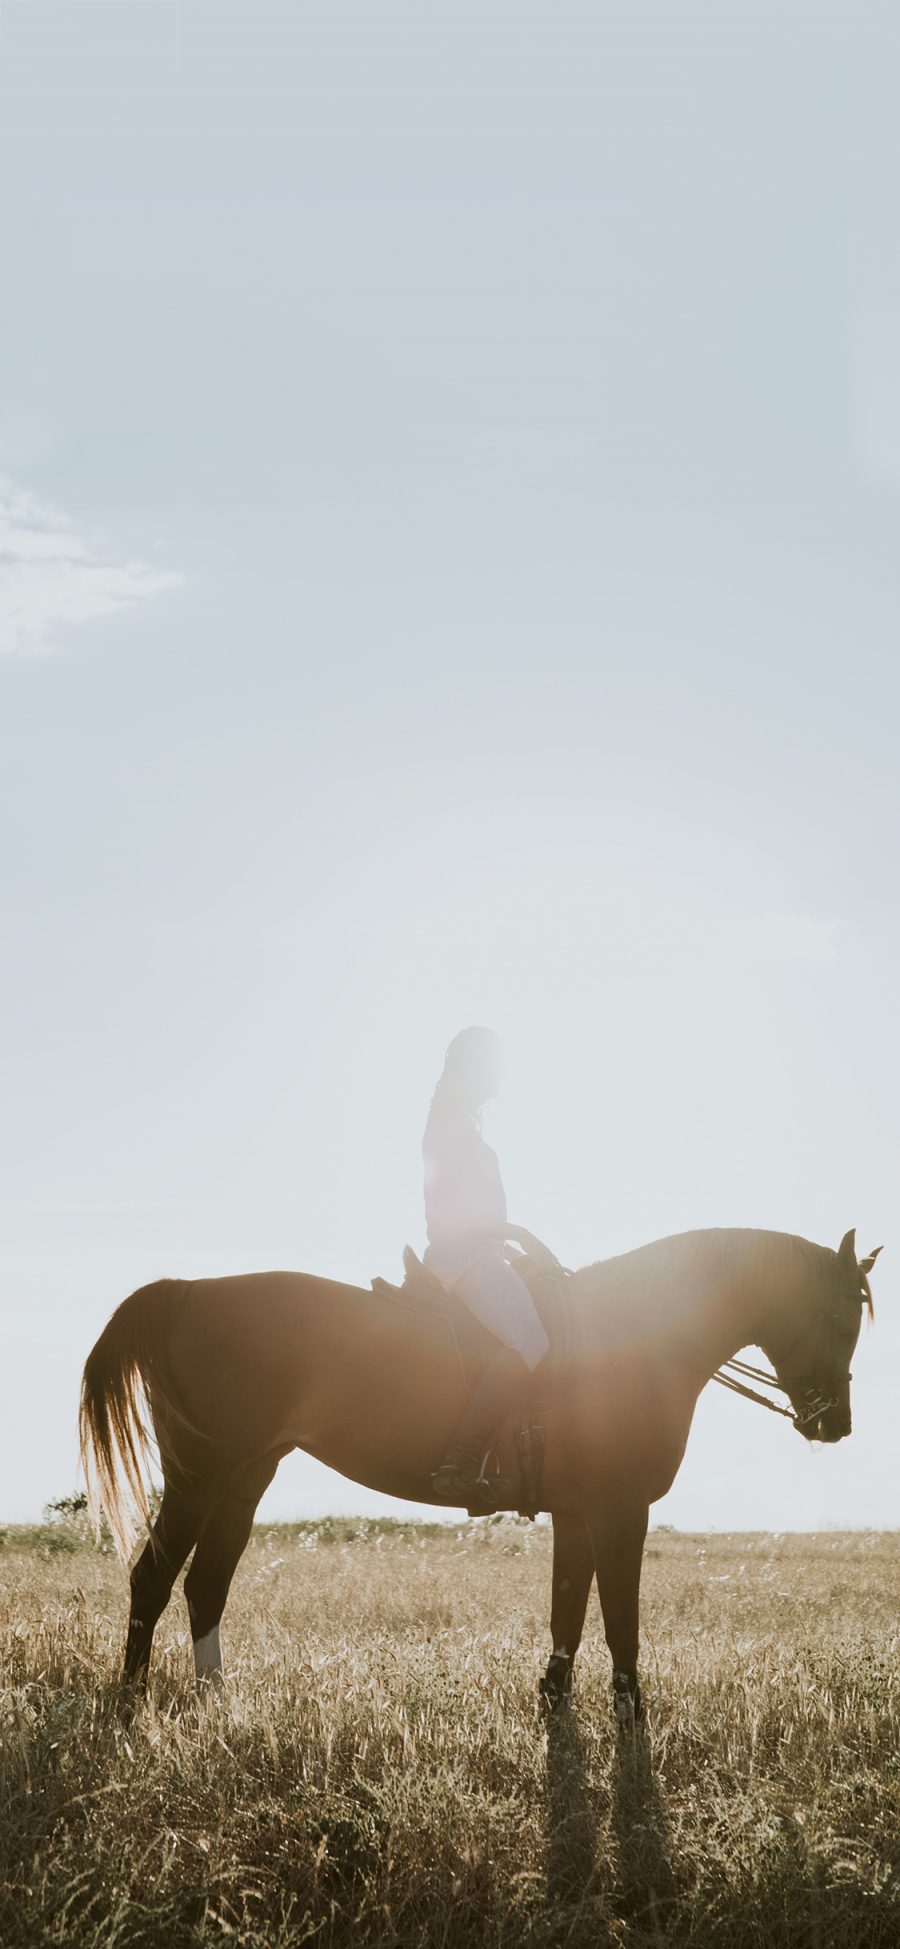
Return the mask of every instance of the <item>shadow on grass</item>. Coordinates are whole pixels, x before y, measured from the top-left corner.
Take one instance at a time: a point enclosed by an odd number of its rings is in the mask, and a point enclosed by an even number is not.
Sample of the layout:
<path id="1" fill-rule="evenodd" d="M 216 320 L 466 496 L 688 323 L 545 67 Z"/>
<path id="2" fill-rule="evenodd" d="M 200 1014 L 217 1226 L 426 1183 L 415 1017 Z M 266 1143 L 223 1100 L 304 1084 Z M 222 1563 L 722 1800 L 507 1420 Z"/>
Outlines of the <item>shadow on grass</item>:
<path id="1" fill-rule="evenodd" d="M 641 1931 L 641 1939 L 662 1944 L 669 1940 L 668 1927 L 675 1908 L 676 1890 L 670 1859 L 670 1833 L 664 1797 L 653 1767 L 652 1743 L 648 1731 L 619 1739 L 612 1766 L 612 1824 L 618 1848 L 620 1894 L 618 1905 L 621 1916 Z"/>
<path id="2" fill-rule="evenodd" d="M 598 1811 L 589 1781 L 587 1740 L 576 1710 L 568 1704 L 552 1712 L 547 1725 L 546 1822 L 546 1882 L 550 1905 L 581 1903 L 594 1878 L 599 1836 Z"/>

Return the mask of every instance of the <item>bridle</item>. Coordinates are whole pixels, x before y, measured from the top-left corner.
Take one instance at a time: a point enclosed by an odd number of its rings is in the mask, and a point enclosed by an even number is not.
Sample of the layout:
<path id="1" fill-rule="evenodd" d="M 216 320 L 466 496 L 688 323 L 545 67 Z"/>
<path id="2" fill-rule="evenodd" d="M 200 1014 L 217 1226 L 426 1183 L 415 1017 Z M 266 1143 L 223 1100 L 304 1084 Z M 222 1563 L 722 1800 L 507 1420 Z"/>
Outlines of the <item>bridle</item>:
<path id="1" fill-rule="evenodd" d="M 827 1395 L 814 1377 L 815 1370 L 825 1363 L 825 1353 L 833 1354 L 841 1318 L 837 1311 L 821 1308 L 816 1316 L 817 1334 L 809 1376 L 801 1374 L 791 1383 L 785 1382 L 777 1375 L 737 1359 L 726 1360 L 711 1377 L 715 1382 L 790 1420 L 799 1429 L 818 1419 L 837 1404 L 837 1396 Z M 791 1408 L 784 1407 L 744 1383 L 748 1380 L 785 1394 L 793 1401 Z M 852 1380 L 849 1371 L 846 1377 L 847 1385 Z M 792 1405 L 799 1400 L 799 1407 Z"/>
<path id="2" fill-rule="evenodd" d="M 782 1406 L 735 1377 L 739 1375 L 790 1396 L 793 1390 L 776 1375 L 736 1359 L 725 1361 L 710 1378 L 726 1388 L 778 1414 L 790 1419 L 797 1428 L 801 1428 L 809 1422 L 817 1419 L 837 1403 L 837 1397 L 827 1397 L 813 1384 L 802 1392 L 803 1412 Z"/>

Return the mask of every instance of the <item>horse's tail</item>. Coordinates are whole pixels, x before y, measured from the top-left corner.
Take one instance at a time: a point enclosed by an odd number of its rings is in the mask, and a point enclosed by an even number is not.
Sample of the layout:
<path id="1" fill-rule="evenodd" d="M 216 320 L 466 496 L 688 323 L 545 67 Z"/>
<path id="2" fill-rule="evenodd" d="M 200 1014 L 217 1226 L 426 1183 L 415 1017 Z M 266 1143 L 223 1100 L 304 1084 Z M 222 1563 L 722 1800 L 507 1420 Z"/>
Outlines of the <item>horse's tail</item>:
<path id="1" fill-rule="evenodd" d="M 97 1531 L 104 1513 L 120 1554 L 127 1561 L 136 1538 L 129 1498 L 148 1525 L 151 1518 L 148 1476 L 151 1437 L 147 1424 L 148 1388 L 165 1395 L 166 1346 L 174 1303 L 185 1289 L 182 1281 L 164 1279 L 136 1290 L 118 1306 L 88 1356 L 83 1373 L 79 1419 L 80 1451 L 87 1489 L 89 1511 Z"/>

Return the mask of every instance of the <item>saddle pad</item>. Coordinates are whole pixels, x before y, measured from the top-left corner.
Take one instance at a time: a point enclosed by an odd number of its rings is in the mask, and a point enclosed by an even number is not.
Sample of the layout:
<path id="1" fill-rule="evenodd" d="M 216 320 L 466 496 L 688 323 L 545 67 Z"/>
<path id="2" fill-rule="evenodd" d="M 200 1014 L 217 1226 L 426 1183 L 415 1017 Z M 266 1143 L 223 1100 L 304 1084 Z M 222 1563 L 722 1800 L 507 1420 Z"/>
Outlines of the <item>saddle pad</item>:
<path id="1" fill-rule="evenodd" d="M 471 1314 L 458 1297 L 448 1293 L 417 1259 L 415 1265 L 421 1273 L 421 1278 L 407 1266 L 407 1276 L 403 1285 L 399 1286 L 380 1277 L 372 1278 L 372 1288 L 380 1297 L 390 1299 L 402 1307 L 440 1319 L 444 1324 L 449 1338 L 455 1346 L 467 1388 L 471 1391 L 495 1350 L 497 1343 L 493 1335 Z"/>

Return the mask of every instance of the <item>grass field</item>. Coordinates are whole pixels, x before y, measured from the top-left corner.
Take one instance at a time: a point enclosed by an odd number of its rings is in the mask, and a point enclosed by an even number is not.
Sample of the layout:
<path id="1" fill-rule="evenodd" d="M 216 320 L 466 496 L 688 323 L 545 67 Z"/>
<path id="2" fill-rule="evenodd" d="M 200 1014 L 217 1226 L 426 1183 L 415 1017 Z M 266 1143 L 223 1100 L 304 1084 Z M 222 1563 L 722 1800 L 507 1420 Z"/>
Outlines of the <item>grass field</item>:
<path id="1" fill-rule="evenodd" d="M 572 1706 L 545 1723 L 535 1697 L 548 1650 L 550 1531 L 507 1518 L 458 1529 L 330 1522 L 258 1530 L 237 1574 L 223 1634 L 229 1675 L 223 1699 L 201 1701 L 194 1691 L 185 1609 L 178 1594 L 159 1627 L 151 1700 L 127 1730 L 112 1710 L 127 1609 L 122 1567 L 66 1524 L 3 1533 L 2 1819 L 0 1823 L 0 1944 L 117 1945 L 415 1945 L 754 1945 L 900 1946 L 900 1538 L 884 1534 L 707 1537 L 651 1532 L 645 1565 L 643 1670 L 649 1729 L 637 1746 L 619 1744 L 611 1720 L 608 1660 L 594 1598 Z"/>

